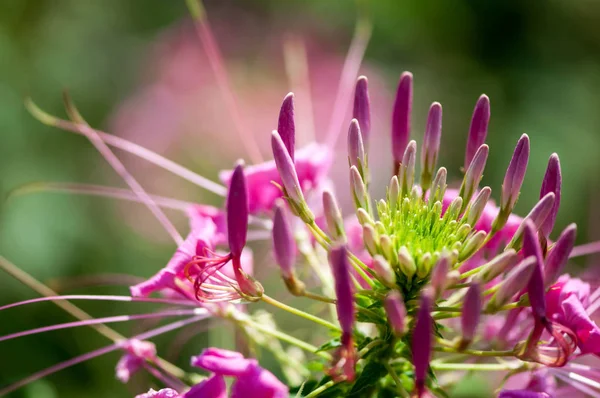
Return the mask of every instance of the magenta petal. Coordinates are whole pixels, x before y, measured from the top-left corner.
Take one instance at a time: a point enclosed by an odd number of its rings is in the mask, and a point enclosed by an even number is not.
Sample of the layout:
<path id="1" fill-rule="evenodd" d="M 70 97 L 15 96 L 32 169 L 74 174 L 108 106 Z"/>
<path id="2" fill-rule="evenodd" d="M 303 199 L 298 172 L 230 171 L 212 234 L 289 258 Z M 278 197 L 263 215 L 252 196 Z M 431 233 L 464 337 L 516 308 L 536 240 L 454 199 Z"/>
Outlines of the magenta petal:
<path id="1" fill-rule="evenodd" d="M 398 86 L 393 110 L 392 121 L 392 149 L 393 157 L 396 162 L 401 162 L 406 148 L 409 141 L 411 125 L 411 115 L 413 91 L 413 75 L 409 72 L 404 72 L 401 76 Z"/>
<path id="2" fill-rule="evenodd" d="M 169 388 L 165 388 L 158 391 L 151 389 L 146 393 L 138 395 L 134 398 L 177 398 L 181 396 L 174 390 Z"/>
<path id="3" fill-rule="evenodd" d="M 295 132 L 294 109 L 294 93 L 289 93 L 285 97 L 280 110 L 277 129 L 292 160 L 293 161 L 295 157 Z"/>
<path id="4" fill-rule="evenodd" d="M 575 295 L 572 295 L 562 302 L 562 309 L 564 313 L 564 321 L 565 325 L 574 331 L 578 338 L 578 346 L 583 354 L 589 353 L 600 354 L 600 328 L 591 320 L 582 304 Z"/>
<path id="5" fill-rule="evenodd" d="M 233 257 L 239 257 L 246 243 L 248 224 L 248 192 L 246 180 L 244 173 L 244 169 L 242 164 L 238 164 L 234 170 L 228 192 L 226 204 L 227 229 L 229 247 Z"/>
<path id="6" fill-rule="evenodd" d="M 490 117 L 490 102 L 488 97 L 485 94 L 481 95 L 476 104 L 473 112 L 467 143 L 464 168 L 467 170 L 479 147 L 485 143 Z"/>
<path id="7" fill-rule="evenodd" d="M 227 394 L 226 385 L 224 378 L 220 375 L 215 374 L 209 378 L 194 386 L 186 393 L 181 398 L 227 398 Z"/>
<path id="8" fill-rule="evenodd" d="M 215 348 L 207 348 L 200 355 L 192 357 L 191 364 L 193 366 L 202 368 L 211 372 L 226 376 L 239 376 L 245 373 L 250 365 L 257 362 L 255 360 L 243 358 L 243 355 L 237 352 Z"/>
<path id="9" fill-rule="evenodd" d="M 134 374 L 141 369 L 144 363 L 144 360 L 140 358 L 130 354 L 126 354 L 121 357 L 116 366 L 115 370 L 116 378 L 123 383 L 127 383 L 133 374 Z"/>
<path id="10" fill-rule="evenodd" d="M 287 398 L 289 395 L 288 388 L 270 372 L 253 363 L 248 368 L 246 372 L 237 378 L 232 387 L 231 398 L 244 398 L 248 397 L 257 398 Z"/>
<path id="11" fill-rule="evenodd" d="M 525 226 L 523 241 L 523 256 L 527 258 L 531 256 L 535 257 L 536 263 L 531 277 L 527 286 L 527 290 L 533 313 L 537 320 L 540 320 L 546 316 L 546 308 L 545 293 L 542 266 L 543 266 L 543 259 L 537 233 L 535 226 L 531 220 L 527 220 Z"/>
<path id="12" fill-rule="evenodd" d="M 527 390 L 504 390 L 499 393 L 498 398 L 550 398 L 550 396 L 546 393 Z"/>

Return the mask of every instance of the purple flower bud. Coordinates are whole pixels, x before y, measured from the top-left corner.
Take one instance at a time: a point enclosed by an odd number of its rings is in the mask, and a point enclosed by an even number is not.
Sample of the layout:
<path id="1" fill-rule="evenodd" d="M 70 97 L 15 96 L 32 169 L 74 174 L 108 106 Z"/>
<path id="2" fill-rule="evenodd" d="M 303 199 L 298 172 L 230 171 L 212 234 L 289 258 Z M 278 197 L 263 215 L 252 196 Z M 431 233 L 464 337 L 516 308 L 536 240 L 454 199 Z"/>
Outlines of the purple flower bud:
<path id="1" fill-rule="evenodd" d="M 284 279 L 292 279 L 294 276 L 294 266 L 296 258 L 296 247 L 293 233 L 288 220 L 285 214 L 285 209 L 282 202 L 278 201 L 276 204 L 272 230 L 273 246 L 276 261 L 280 267 Z"/>
<path id="2" fill-rule="evenodd" d="M 393 110 L 392 121 L 392 147 L 393 157 L 396 164 L 402 161 L 402 158 L 410 137 L 412 100 L 413 92 L 413 75 L 409 72 L 404 72 L 400 78 Z"/>
<path id="3" fill-rule="evenodd" d="M 567 261 L 575 243 L 577 228 L 576 224 L 570 224 L 561 234 L 550 250 L 547 256 L 544 271 L 544 278 L 545 286 L 548 287 L 554 283 L 558 277 Z"/>
<path id="4" fill-rule="evenodd" d="M 368 196 L 367 189 L 360 173 L 356 166 L 352 166 L 350 169 L 350 184 L 352 189 L 353 197 L 356 208 L 368 209 Z"/>
<path id="5" fill-rule="evenodd" d="M 481 95 L 476 104 L 473 113 L 467 143 L 464 168 L 468 169 L 479 147 L 485 143 L 490 116 L 490 104 L 489 99 L 485 94 Z"/>
<path id="6" fill-rule="evenodd" d="M 396 282 L 396 277 L 394 271 L 387 260 L 383 256 L 379 255 L 375 255 L 373 258 L 372 268 L 375 272 L 379 280 L 386 286 L 390 288 L 395 288 Z"/>
<path id="7" fill-rule="evenodd" d="M 332 248 L 329 255 L 329 259 L 335 283 L 335 290 L 337 299 L 336 304 L 338 318 L 343 334 L 351 335 L 355 319 L 354 308 L 354 301 L 350 275 L 350 267 L 348 259 L 348 254 L 346 246 L 341 246 Z"/>
<path id="8" fill-rule="evenodd" d="M 409 252 L 406 246 L 401 246 L 397 254 L 398 261 L 400 269 L 405 276 L 410 280 L 417 270 L 416 265 L 413 258 Z M 382 243 L 382 250 L 384 247 L 383 237 L 382 236 L 381 245 Z"/>
<path id="9" fill-rule="evenodd" d="M 521 188 L 524 178 L 529 158 L 530 146 L 529 137 L 525 134 L 523 134 L 517 144 L 510 162 L 502 185 L 501 202 L 501 209 L 506 212 L 511 212 L 519 196 Z"/>
<path id="10" fill-rule="evenodd" d="M 490 261 L 486 264 L 484 268 L 474 276 L 474 281 L 484 284 L 489 282 L 504 272 L 510 267 L 517 263 L 518 257 L 514 249 L 508 249 L 501 254 L 495 257 Z"/>
<path id="11" fill-rule="evenodd" d="M 438 102 L 434 102 L 431 106 L 429 111 L 426 128 L 424 136 L 421 158 L 421 164 L 422 172 L 421 182 L 424 189 L 428 189 L 437 162 L 440 145 L 442 126 L 442 107 Z"/>
<path id="12" fill-rule="evenodd" d="M 344 223 L 341 212 L 334 196 L 329 190 L 324 190 L 322 195 L 323 211 L 330 236 L 335 241 L 343 243 L 346 241 L 346 237 L 344 227 Z"/>
<path id="13" fill-rule="evenodd" d="M 466 213 L 466 221 L 470 226 L 474 227 L 481 216 L 486 206 L 491 194 L 491 188 L 485 186 L 478 194 L 473 201 Z"/>
<path id="14" fill-rule="evenodd" d="M 447 168 L 441 167 L 436 174 L 431 188 L 430 195 L 429 203 L 432 207 L 437 201 L 441 201 L 444 197 L 446 189 L 447 183 L 446 185 L 447 175 Z"/>
<path id="15" fill-rule="evenodd" d="M 512 248 L 519 249 L 521 244 L 526 223 L 527 220 L 531 220 L 536 229 L 539 230 L 553 208 L 555 197 L 554 193 L 548 193 L 536 204 L 522 222 L 507 247 Z"/>
<path id="16" fill-rule="evenodd" d="M 440 297 L 445 290 L 448 286 L 448 274 L 450 270 L 450 260 L 447 256 L 443 254 L 439 259 L 433 269 L 431 275 L 431 284 L 434 290 L 435 297 Z"/>
<path id="17" fill-rule="evenodd" d="M 400 337 L 404 335 L 406 331 L 406 310 L 402 296 L 399 291 L 393 289 L 386 297 L 384 303 L 384 307 L 390 324 L 395 335 Z"/>
<path id="18" fill-rule="evenodd" d="M 458 195 L 463 198 L 463 206 L 466 206 L 477 189 L 481 180 L 488 156 L 489 152 L 489 147 L 484 144 L 479 147 L 472 160 L 467 170 Z"/>
<path id="19" fill-rule="evenodd" d="M 246 243 L 246 239 L 248 226 L 248 192 L 244 172 L 243 163 L 239 162 L 236 166 L 233 172 L 227 196 L 226 206 L 227 212 L 227 224 L 228 242 L 232 256 L 239 258 Z"/>
<path id="20" fill-rule="evenodd" d="M 468 289 L 464 299 L 461 317 L 462 334 L 461 339 L 461 348 L 463 349 L 467 347 L 474 337 L 479 323 L 482 306 L 481 290 L 478 284 L 474 283 Z"/>
<path id="21" fill-rule="evenodd" d="M 550 213 L 541 226 L 541 231 L 544 236 L 548 237 L 554 226 L 559 208 L 560 204 L 562 179 L 560 163 L 558 155 L 554 153 L 550 156 L 546 172 L 542 184 L 540 195 L 540 199 L 549 193 L 554 193 L 555 196 L 554 205 Z"/>
<path id="22" fill-rule="evenodd" d="M 369 253 L 373 256 L 378 253 L 378 243 L 377 234 L 373 226 L 366 222 L 363 226 L 363 241 L 366 248 Z"/>
<path id="23" fill-rule="evenodd" d="M 370 101 L 368 91 L 368 79 L 364 76 L 360 76 L 357 81 L 355 91 L 353 114 L 353 118 L 358 120 L 363 136 L 366 148 L 368 145 L 371 129 Z"/>
<path id="24" fill-rule="evenodd" d="M 466 240 L 459 253 L 459 261 L 464 261 L 470 257 L 481 248 L 486 238 L 487 234 L 484 230 L 479 230 Z"/>
<path id="25" fill-rule="evenodd" d="M 280 110 L 277 130 L 289 154 L 292 161 L 293 162 L 295 158 L 295 133 L 294 110 L 294 93 L 288 93 L 284 99 Z"/>
<path id="26" fill-rule="evenodd" d="M 402 197 L 411 193 L 415 178 L 415 170 L 417 145 L 413 139 L 408 145 L 404 154 L 400 171 L 399 179 L 401 190 L 401 195 Z"/>
<path id="27" fill-rule="evenodd" d="M 365 153 L 361 131 L 361 128 L 357 119 L 352 119 L 349 129 L 348 134 L 348 153 L 349 163 L 351 166 L 355 166 L 361 170 L 366 166 L 365 161 Z"/>
<path id="28" fill-rule="evenodd" d="M 531 256 L 526 258 L 522 261 L 509 272 L 501 283 L 499 288 L 487 305 L 487 310 L 493 312 L 497 310 L 501 307 L 509 303 L 512 297 L 523 290 L 528 283 L 535 269 L 537 261 L 535 257 Z"/>
<path id="29" fill-rule="evenodd" d="M 418 396 L 421 396 L 425 387 L 425 382 L 430 362 L 432 346 L 432 319 L 430 313 L 433 302 L 432 293 L 427 288 L 421 292 L 420 303 L 416 317 L 416 322 L 413 335 L 412 348 L 412 355 L 414 367 L 416 388 Z"/>

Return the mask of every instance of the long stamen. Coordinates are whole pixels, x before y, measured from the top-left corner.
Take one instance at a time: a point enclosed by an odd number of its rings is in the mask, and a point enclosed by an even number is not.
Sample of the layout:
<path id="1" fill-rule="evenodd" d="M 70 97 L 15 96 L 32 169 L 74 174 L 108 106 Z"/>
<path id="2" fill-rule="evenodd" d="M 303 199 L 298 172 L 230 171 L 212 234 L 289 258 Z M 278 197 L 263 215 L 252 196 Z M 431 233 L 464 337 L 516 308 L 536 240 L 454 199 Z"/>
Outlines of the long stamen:
<path id="1" fill-rule="evenodd" d="M 371 24 L 364 16 L 359 16 L 356 24 L 353 38 L 343 66 L 338 89 L 327 134 L 326 144 L 330 148 L 334 147 L 343 127 L 344 117 L 351 100 L 354 86 L 362 60 L 370 38 L 372 29 Z"/>
<path id="2" fill-rule="evenodd" d="M 568 372 L 568 375 L 564 375 L 562 371 L 557 370 L 553 372 L 553 375 L 560 379 L 564 382 L 574 387 L 580 391 L 585 393 L 592 397 L 596 398 L 600 398 L 600 393 L 596 392 L 591 388 L 581 382 L 581 376 L 572 372 Z M 584 378 L 588 380 L 590 379 Z"/>
<path id="3" fill-rule="evenodd" d="M 54 296 L 42 297 L 9 304 L 0 307 L 0 311 L 20 306 L 41 302 L 52 301 L 54 302 L 68 300 L 83 300 L 106 301 L 131 302 L 141 302 L 189 306 L 195 307 L 197 305 L 186 300 L 164 299 L 153 298 L 133 297 L 128 296 L 106 295 L 56 295 Z"/>
<path id="4" fill-rule="evenodd" d="M 149 209 L 170 235 L 178 246 L 183 245 L 184 240 L 172 223 L 132 175 L 127 170 L 123 164 L 109 148 L 100 138 L 97 133 L 93 130 L 81 116 L 67 93 L 65 93 L 64 98 L 67 112 L 72 120 L 79 122 L 82 126 L 82 132 L 116 172 Z"/>
<path id="5" fill-rule="evenodd" d="M 600 241 L 593 242 L 577 246 L 574 247 L 569 257 L 570 258 L 578 257 L 588 255 L 600 253 Z"/>
<path id="6" fill-rule="evenodd" d="M 108 346 L 95 350 L 69 360 L 56 364 L 41 371 L 35 373 L 19 381 L 0 390 L 0 396 L 5 395 L 22 387 L 32 382 L 69 367 L 119 349 L 123 347 L 127 340 L 125 339 Z M 145 340 L 182 327 L 195 322 L 205 319 L 208 315 L 205 314 L 172 323 L 129 338 L 132 339 Z"/>
<path id="7" fill-rule="evenodd" d="M 207 312 L 207 310 L 203 308 L 195 308 L 197 309 L 174 310 L 141 314 L 114 316 L 81 321 L 63 323 L 44 327 L 27 330 L 3 336 L 0 336 L 0 342 L 30 335 L 48 332 L 51 331 L 98 324 L 105 323 L 113 323 L 144 319 L 160 318 L 181 316 L 196 315 Z"/>
<path id="8" fill-rule="evenodd" d="M 225 196 L 227 189 L 223 186 L 197 174 L 190 170 L 154 152 L 139 145 L 124 139 L 99 130 L 94 130 L 97 135 L 108 145 L 118 148 L 141 158 L 187 180 L 200 187 L 221 196 Z M 40 109 L 30 98 L 25 101 L 25 106 L 34 117 L 45 125 L 56 127 L 60 129 L 78 134 L 85 135 L 81 124 L 58 118 L 47 113 Z"/>
<path id="9" fill-rule="evenodd" d="M 220 52 L 208 20 L 207 15 L 201 0 L 186 0 L 187 4 L 196 27 L 199 36 L 206 53 L 209 62 L 228 107 L 234 124 L 240 139 L 253 163 L 261 163 L 263 159 L 257 144 L 244 126 L 240 114 L 235 94 L 231 87 L 230 81 Z"/>

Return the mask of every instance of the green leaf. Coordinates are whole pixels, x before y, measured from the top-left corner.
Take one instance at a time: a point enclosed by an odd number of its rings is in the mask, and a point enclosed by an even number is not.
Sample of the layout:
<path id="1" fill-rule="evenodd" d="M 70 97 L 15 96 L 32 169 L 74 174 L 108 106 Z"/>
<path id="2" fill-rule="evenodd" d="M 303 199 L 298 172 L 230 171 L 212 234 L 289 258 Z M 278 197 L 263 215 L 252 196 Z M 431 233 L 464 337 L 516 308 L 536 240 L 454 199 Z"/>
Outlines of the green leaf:
<path id="1" fill-rule="evenodd" d="M 349 398 L 357 398 L 368 397 L 374 390 L 382 377 L 386 376 L 387 371 L 384 365 L 378 362 L 369 362 L 364 368 L 360 375 L 354 384 L 351 390 L 347 396 Z"/>
<path id="2" fill-rule="evenodd" d="M 341 346 L 341 342 L 339 338 L 335 338 L 327 342 L 320 346 L 316 352 L 327 351 L 337 348 Z"/>

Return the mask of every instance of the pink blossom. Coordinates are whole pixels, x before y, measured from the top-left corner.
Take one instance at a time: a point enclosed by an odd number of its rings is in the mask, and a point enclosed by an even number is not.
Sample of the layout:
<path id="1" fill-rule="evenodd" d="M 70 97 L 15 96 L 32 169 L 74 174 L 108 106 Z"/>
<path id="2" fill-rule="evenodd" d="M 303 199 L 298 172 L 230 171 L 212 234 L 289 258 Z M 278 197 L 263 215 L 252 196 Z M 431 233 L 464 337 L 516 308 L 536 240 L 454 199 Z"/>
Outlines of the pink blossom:
<path id="1" fill-rule="evenodd" d="M 151 389 L 146 393 L 138 395 L 134 398 L 177 398 L 181 396 L 174 390 L 169 388 L 165 388 L 158 391 Z"/>
<path id="2" fill-rule="evenodd" d="M 116 376 L 122 383 L 127 383 L 132 375 L 142 368 L 146 360 L 154 360 L 156 357 L 156 349 L 153 343 L 134 339 L 127 342 L 126 346 L 124 348 L 126 352 L 120 359 L 116 366 Z"/>

